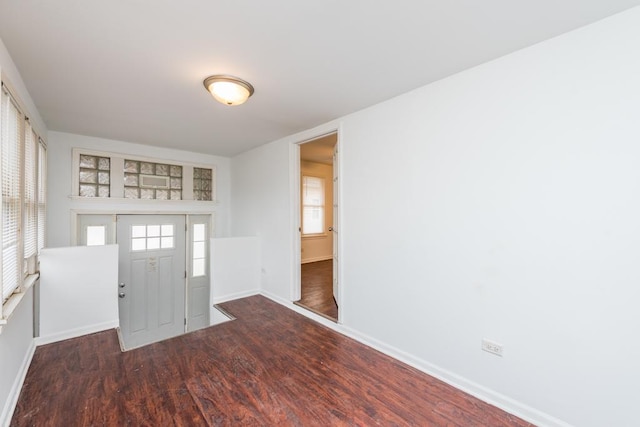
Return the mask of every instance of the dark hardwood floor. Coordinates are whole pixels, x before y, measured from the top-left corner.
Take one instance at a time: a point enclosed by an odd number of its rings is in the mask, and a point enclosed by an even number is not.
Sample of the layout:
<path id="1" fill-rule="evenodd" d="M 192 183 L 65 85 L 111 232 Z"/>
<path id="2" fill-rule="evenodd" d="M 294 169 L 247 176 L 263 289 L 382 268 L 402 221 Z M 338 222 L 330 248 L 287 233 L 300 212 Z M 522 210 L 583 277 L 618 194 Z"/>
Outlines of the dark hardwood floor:
<path id="1" fill-rule="evenodd" d="M 332 278 L 333 272 L 333 267 L 332 260 L 301 264 L 301 299 L 295 303 L 326 317 L 334 321 L 338 320 L 338 308 L 333 297 L 333 282 Z"/>
<path id="2" fill-rule="evenodd" d="M 114 329 L 37 348 L 12 420 L 12 426 L 340 426 L 530 426 L 523 421 L 406 365 L 354 341 L 261 296 L 255 296 L 222 304 L 223 308 L 238 319 L 123 353 L 121 353 Z"/>

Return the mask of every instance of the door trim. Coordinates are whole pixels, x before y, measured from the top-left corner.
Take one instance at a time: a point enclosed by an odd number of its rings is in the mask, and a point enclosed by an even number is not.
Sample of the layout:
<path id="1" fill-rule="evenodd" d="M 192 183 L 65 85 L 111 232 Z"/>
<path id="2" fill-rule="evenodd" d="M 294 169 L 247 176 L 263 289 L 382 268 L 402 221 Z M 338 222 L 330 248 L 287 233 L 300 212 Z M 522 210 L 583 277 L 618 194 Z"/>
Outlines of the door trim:
<path id="1" fill-rule="evenodd" d="M 291 302 L 300 300 L 301 296 L 301 240 L 299 231 L 301 227 L 300 216 L 301 198 L 300 177 L 301 170 L 300 165 L 300 145 L 323 137 L 332 134 L 336 134 L 336 145 L 342 154 L 341 136 L 342 132 L 342 124 L 335 125 L 335 123 L 312 133 L 304 132 L 305 136 L 291 142 L 289 151 L 290 173 L 290 187 L 292 238 L 293 259 L 291 273 L 291 285 L 290 294 Z M 338 288 L 339 300 L 343 302 L 338 309 L 338 315 L 337 324 L 341 324 L 345 317 L 344 296 L 344 264 L 343 237 L 344 223 L 341 205 L 343 207 L 342 194 L 343 180 L 341 177 L 338 182 L 338 222 L 342 226 L 339 234 L 337 243 L 341 264 L 338 274 L 339 290 Z M 338 166 L 338 176 L 342 177 L 344 166 L 344 160 L 342 156 Z"/>

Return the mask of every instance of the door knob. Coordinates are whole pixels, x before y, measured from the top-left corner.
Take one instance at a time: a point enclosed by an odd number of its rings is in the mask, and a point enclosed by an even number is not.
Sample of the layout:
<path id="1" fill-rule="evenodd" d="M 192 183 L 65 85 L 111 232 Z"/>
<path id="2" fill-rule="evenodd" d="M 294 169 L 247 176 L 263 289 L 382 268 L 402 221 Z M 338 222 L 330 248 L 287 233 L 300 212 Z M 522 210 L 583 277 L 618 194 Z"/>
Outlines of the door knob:
<path id="1" fill-rule="evenodd" d="M 119 282 L 119 287 L 122 288 L 126 287 L 125 286 L 125 283 L 121 282 L 120 284 Z"/>
<path id="2" fill-rule="evenodd" d="M 125 293 L 123 292 L 121 292 L 118 294 L 119 298 L 123 298 L 125 297 Z"/>
<path id="3" fill-rule="evenodd" d="M 334 231 L 333 227 L 329 227 L 328 230 L 329 231 L 331 232 Z"/>

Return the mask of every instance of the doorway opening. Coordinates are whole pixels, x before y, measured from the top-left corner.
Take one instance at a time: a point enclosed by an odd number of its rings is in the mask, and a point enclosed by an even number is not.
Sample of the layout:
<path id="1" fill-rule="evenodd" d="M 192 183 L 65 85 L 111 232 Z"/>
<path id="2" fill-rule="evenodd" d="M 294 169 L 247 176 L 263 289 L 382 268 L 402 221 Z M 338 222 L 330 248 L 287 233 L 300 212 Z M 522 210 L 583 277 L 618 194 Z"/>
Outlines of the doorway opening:
<path id="1" fill-rule="evenodd" d="M 337 323 L 339 310 L 338 255 L 338 166 L 338 136 L 335 132 L 301 144 L 299 152 L 300 192 L 300 225 L 299 230 L 300 246 L 300 299 L 294 303 Z"/>

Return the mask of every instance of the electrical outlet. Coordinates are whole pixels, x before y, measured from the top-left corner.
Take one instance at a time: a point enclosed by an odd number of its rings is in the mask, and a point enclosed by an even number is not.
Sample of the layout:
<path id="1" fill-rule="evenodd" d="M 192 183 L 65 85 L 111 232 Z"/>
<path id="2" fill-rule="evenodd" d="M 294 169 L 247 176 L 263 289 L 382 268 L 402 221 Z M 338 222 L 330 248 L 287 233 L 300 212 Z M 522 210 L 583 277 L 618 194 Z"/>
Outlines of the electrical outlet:
<path id="1" fill-rule="evenodd" d="M 502 345 L 486 339 L 482 339 L 482 350 L 496 355 L 502 357 L 503 355 L 503 347 Z"/>

